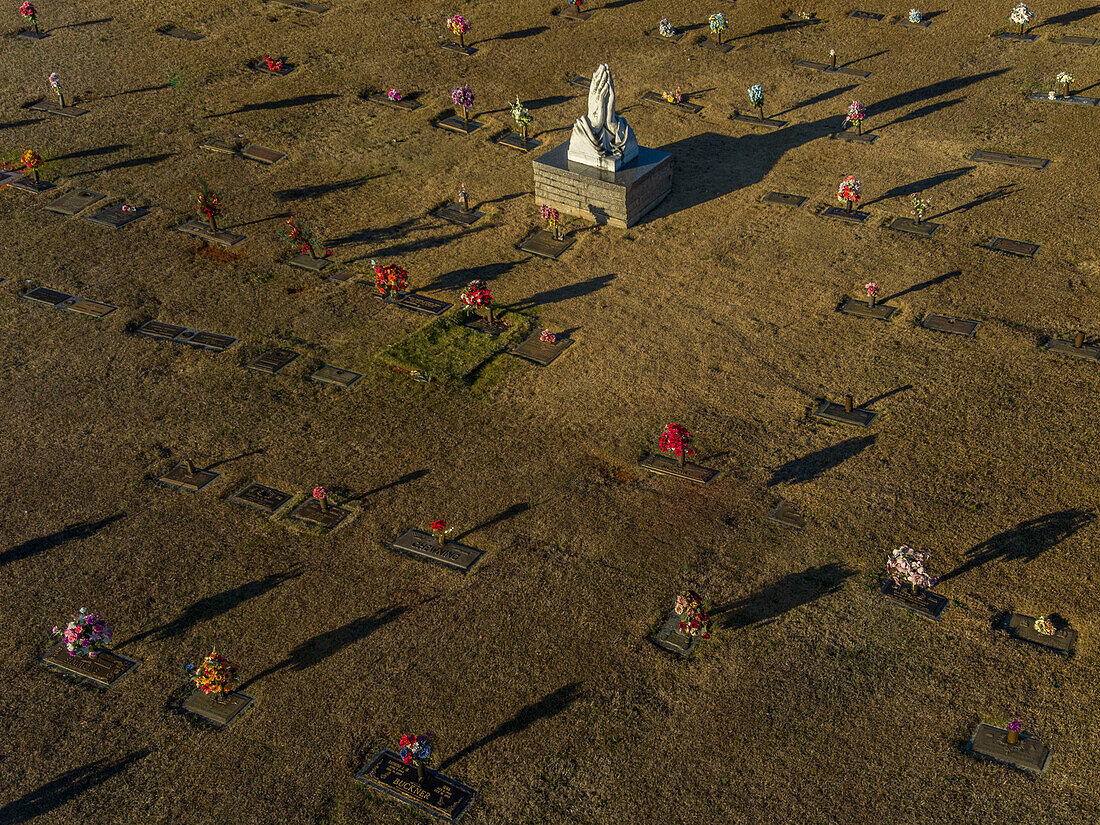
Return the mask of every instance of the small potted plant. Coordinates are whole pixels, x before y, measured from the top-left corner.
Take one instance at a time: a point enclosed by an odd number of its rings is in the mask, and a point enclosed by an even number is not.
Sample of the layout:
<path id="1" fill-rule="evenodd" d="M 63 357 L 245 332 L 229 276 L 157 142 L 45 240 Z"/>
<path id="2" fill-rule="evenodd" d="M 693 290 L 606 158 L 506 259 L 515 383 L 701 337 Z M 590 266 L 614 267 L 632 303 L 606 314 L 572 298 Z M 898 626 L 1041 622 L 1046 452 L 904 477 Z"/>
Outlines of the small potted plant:
<path id="1" fill-rule="evenodd" d="M 922 590 L 932 587 L 936 581 L 926 570 L 926 563 L 930 556 L 930 552 L 926 549 L 918 550 L 905 545 L 903 545 L 886 554 L 886 566 L 887 574 L 899 588 L 906 587 L 915 594 Z"/>
<path id="2" fill-rule="evenodd" d="M 717 43 L 721 46 L 723 34 L 728 28 L 728 23 L 725 17 L 722 13 L 718 12 L 713 14 L 708 18 L 709 28 L 712 34 L 716 35 Z"/>
<path id="3" fill-rule="evenodd" d="M 917 194 L 912 194 L 910 197 L 911 213 L 914 215 L 915 223 L 920 224 L 925 214 L 931 206 L 931 199 Z"/>
<path id="4" fill-rule="evenodd" d="M 371 264 L 375 273 L 375 286 L 381 298 L 388 301 L 392 301 L 400 296 L 406 287 L 408 278 L 406 270 L 394 264 L 383 266 L 377 264 L 372 259 Z"/>
<path id="5" fill-rule="evenodd" d="M 449 527 L 447 521 L 438 518 L 429 525 L 432 532 L 435 536 L 440 547 L 444 546 L 446 542 L 446 536 L 453 528 Z"/>
<path id="6" fill-rule="evenodd" d="M 751 105 L 757 109 L 759 118 L 762 122 L 764 119 L 764 114 L 763 110 L 765 94 L 764 87 L 760 84 L 754 84 L 748 88 L 748 97 Z"/>
<path id="7" fill-rule="evenodd" d="M 452 101 L 456 106 L 461 108 L 465 128 L 468 129 L 469 125 L 468 111 L 473 104 L 475 99 L 474 94 L 468 85 L 464 84 L 463 86 L 452 89 Z"/>
<path id="8" fill-rule="evenodd" d="M 1015 720 L 1007 724 L 1007 733 L 1006 740 L 1007 744 L 1014 745 L 1018 744 L 1021 730 L 1022 730 L 1022 722 L 1018 720 Z"/>
<path id="9" fill-rule="evenodd" d="M 876 281 L 866 283 L 864 288 L 868 297 L 869 306 L 873 308 L 876 306 L 877 296 L 880 292 L 880 288 Z"/>
<path id="10" fill-rule="evenodd" d="M 24 167 L 28 169 L 33 176 L 35 188 L 40 189 L 39 168 L 41 164 L 41 158 L 38 152 L 34 150 L 26 150 L 21 157 L 21 161 Z"/>
<path id="11" fill-rule="evenodd" d="M 696 454 L 695 450 L 689 446 L 694 438 L 687 429 L 678 423 L 669 423 L 659 438 L 658 446 L 662 452 L 671 453 L 677 458 L 681 467 L 685 466 L 686 458 Z"/>
<path id="12" fill-rule="evenodd" d="M 1070 91 L 1070 84 L 1075 83 L 1075 78 L 1067 72 L 1063 71 L 1056 76 L 1056 83 L 1062 86 L 1062 95 L 1067 98 L 1071 96 Z"/>
<path id="13" fill-rule="evenodd" d="M 915 24 L 923 23 L 923 15 L 917 8 L 910 8 L 908 15 L 908 22 Z"/>
<path id="14" fill-rule="evenodd" d="M 865 109 L 861 103 L 857 100 L 853 100 L 847 109 L 846 116 L 844 123 L 845 129 L 851 124 L 857 125 L 857 134 L 862 135 L 862 123 L 865 118 Z"/>
<path id="15" fill-rule="evenodd" d="M 837 192 L 837 198 L 846 208 L 846 212 L 851 213 L 854 205 L 858 204 L 861 199 L 861 182 L 857 180 L 852 175 L 848 175 L 841 183 Z"/>
<path id="16" fill-rule="evenodd" d="M 219 196 L 212 190 L 204 179 L 199 177 L 199 190 L 192 193 L 192 200 L 198 213 L 204 216 L 208 222 L 212 233 L 218 233 L 217 218 L 221 210 L 221 204 Z"/>
<path id="17" fill-rule="evenodd" d="M 58 96 L 59 101 L 59 105 L 63 110 L 65 107 L 65 101 L 63 92 L 61 86 L 61 82 L 58 75 L 55 71 L 48 76 L 48 81 L 50 86 Z"/>
<path id="18" fill-rule="evenodd" d="M 1019 35 L 1022 39 L 1026 33 L 1026 28 L 1030 22 L 1034 19 L 1034 12 L 1029 9 L 1026 4 L 1020 2 L 1013 8 L 1008 17 L 1011 22 L 1019 27 Z"/>
<path id="19" fill-rule="evenodd" d="M 547 230 L 552 232 L 555 240 L 562 240 L 560 212 L 555 208 L 544 204 L 540 206 L 540 217 L 547 222 Z"/>
<path id="20" fill-rule="evenodd" d="M 418 782 L 423 783 L 425 779 L 427 762 L 430 757 L 432 750 L 430 742 L 431 734 L 421 734 L 412 736 L 402 735 L 399 745 L 399 756 L 404 764 L 412 763 L 416 765 Z"/>
<path id="21" fill-rule="evenodd" d="M 712 624 L 708 614 L 703 610 L 704 604 L 702 598 L 695 592 L 691 590 L 684 590 L 677 597 L 674 612 L 680 617 L 679 624 L 680 631 L 691 638 L 697 636 L 703 640 L 708 640 L 711 634 Z"/>
<path id="22" fill-rule="evenodd" d="M 458 36 L 460 49 L 465 51 L 464 35 L 470 30 L 471 26 L 468 20 L 459 14 L 455 14 L 447 19 L 447 26 L 452 33 Z"/>
<path id="23" fill-rule="evenodd" d="M 317 243 L 315 234 L 309 226 L 301 223 L 296 218 L 292 217 L 287 219 L 283 225 L 276 230 L 280 239 L 297 249 L 299 254 L 308 254 L 313 261 L 320 259 L 317 253 Z M 331 250 L 324 250 L 323 257 L 331 256 Z"/>
<path id="24" fill-rule="evenodd" d="M 34 33 L 36 37 L 41 35 L 38 23 L 36 9 L 32 3 L 28 0 L 24 0 L 19 9 L 19 13 L 25 20 L 29 20 L 33 25 L 34 29 Z"/>
<path id="25" fill-rule="evenodd" d="M 678 105 L 683 102 L 683 94 L 680 86 L 677 86 L 674 92 L 662 91 L 662 96 L 665 100 L 667 102 L 674 105 Z"/>
<path id="26" fill-rule="evenodd" d="M 316 486 L 312 491 L 312 497 L 317 501 L 322 513 L 328 513 L 328 502 L 329 492 L 324 486 Z"/>
<path id="27" fill-rule="evenodd" d="M 481 279 L 476 279 L 469 282 L 459 295 L 469 314 L 476 314 L 475 309 L 483 307 L 487 310 L 488 317 L 488 323 L 492 325 L 496 324 L 492 302 L 493 297 L 485 281 Z"/>
<path id="28" fill-rule="evenodd" d="M 667 38 L 675 37 L 678 33 L 674 26 L 669 21 L 667 18 L 662 18 L 658 24 L 658 31 L 661 36 Z"/>
<path id="29" fill-rule="evenodd" d="M 216 647 L 204 658 L 197 668 L 192 663 L 185 667 L 197 689 L 211 697 L 212 701 L 218 704 L 224 704 L 229 701 L 230 695 L 236 686 L 238 670 L 238 666 L 217 652 Z"/>
<path id="30" fill-rule="evenodd" d="M 519 129 L 524 149 L 527 149 L 528 131 L 528 126 L 533 121 L 533 117 L 527 108 L 522 103 L 517 95 L 516 99 L 513 103 L 509 104 L 512 116 Z"/>
<path id="31" fill-rule="evenodd" d="M 63 629 L 56 625 L 50 633 L 55 641 L 59 641 L 64 645 L 70 656 L 94 658 L 101 652 L 107 650 L 113 634 L 98 612 L 92 612 L 81 606 L 80 610 Z"/>

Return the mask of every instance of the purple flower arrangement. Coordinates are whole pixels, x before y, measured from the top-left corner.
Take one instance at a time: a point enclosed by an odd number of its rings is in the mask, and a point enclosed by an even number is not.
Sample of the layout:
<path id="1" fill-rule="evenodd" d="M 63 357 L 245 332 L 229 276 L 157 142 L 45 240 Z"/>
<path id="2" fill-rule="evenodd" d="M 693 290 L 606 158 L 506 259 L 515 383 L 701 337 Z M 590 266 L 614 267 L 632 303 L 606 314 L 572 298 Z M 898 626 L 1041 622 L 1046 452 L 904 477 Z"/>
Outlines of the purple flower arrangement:
<path id="1" fill-rule="evenodd" d="M 77 614 L 63 630 L 56 626 L 50 631 L 54 639 L 62 641 L 71 656 L 85 656 L 93 658 L 110 643 L 113 635 L 98 612 L 90 612 L 82 606 Z"/>

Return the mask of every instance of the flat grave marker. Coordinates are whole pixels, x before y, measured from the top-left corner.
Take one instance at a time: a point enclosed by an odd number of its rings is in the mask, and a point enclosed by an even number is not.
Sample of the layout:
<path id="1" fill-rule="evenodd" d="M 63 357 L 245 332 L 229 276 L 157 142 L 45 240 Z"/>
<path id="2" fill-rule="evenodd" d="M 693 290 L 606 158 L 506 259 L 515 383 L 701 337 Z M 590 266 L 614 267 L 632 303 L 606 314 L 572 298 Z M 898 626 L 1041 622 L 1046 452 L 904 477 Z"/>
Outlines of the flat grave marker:
<path id="1" fill-rule="evenodd" d="M 341 285 L 345 285 L 353 281 L 361 274 L 351 268 L 341 269 L 337 268 L 335 269 L 326 271 L 328 281 Z"/>
<path id="2" fill-rule="evenodd" d="M 69 118 L 75 118 L 89 113 L 89 110 L 80 107 L 72 106 L 62 106 L 58 103 L 50 101 L 42 101 L 28 107 L 30 110 L 43 112 Z"/>
<path id="3" fill-rule="evenodd" d="M 647 36 L 654 37 L 665 42 L 679 43 L 686 36 L 686 32 L 682 31 L 679 31 L 674 35 L 667 37 L 661 34 L 659 27 L 655 27 L 646 31 Z"/>
<path id="4" fill-rule="evenodd" d="M 804 517 L 800 516 L 791 504 L 785 500 L 781 499 L 778 502 L 765 517 L 765 521 L 797 530 L 803 530 L 806 524 Z"/>
<path id="5" fill-rule="evenodd" d="M 282 159 L 288 157 L 286 153 L 253 143 L 246 146 L 240 153 L 244 157 L 261 163 L 266 165 L 270 165 Z"/>
<path id="6" fill-rule="evenodd" d="M 307 253 L 301 253 L 286 261 L 286 265 L 312 272 L 319 272 L 333 265 L 332 261 L 323 257 L 319 257 L 315 258 Z"/>
<path id="7" fill-rule="evenodd" d="M 772 118 L 764 118 L 762 119 L 758 116 L 743 114 L 736 109 L 728 118 L 738 122 L 746 123 L 751 125 L 760 126 L 771 129 L 778 129 L 786 126 L 788 122 Z"/>
<path id="8" fill-rule="evenodd" d="M 368 101 L 406 111 L 413 111 L 423 106 L 418 100 L 405 97 L 396 101 L 392 100 L 384 93 L 375 92 L 368 95 Z"/>
<path id="9" fill-rule="evenodd" d="M 918 222 L 912 219 L 905 217 L 898 217 L 891 220 L 887 227 L 892 230 L 925 238 L 930 237 L 941 227 L 941 224 L 925 221 Z"/>
<path id="10" fill-rule="evenodd" d="M 50 36 L 47 32 L 35 31 L 31 29 L 19 31 L 16 36 L 20 38 L 35 41 L 44 39 Z"/>
<path id="11" fill-rule="evenodd" d="M 298 353 L 284 348 L 271 348 L 245 365 L 245 369 L 260 372 L 269 375 L 275 375 L 299 357 Z"/>
<path id="12" fill-rule="evenodd" d="M 858 224 L 862 224 L 870 217 L 870 213 L 856 209 L 849 210 L 845 208 L 834 206 L 829 206 L 817 214 L 823 217 L 839 220 L 850 223 Z"/>
<path id="13" fill-rule="evenodd" d="M 133 333 L 137 336 L 147 337 L 159 340 L 171 341 L 188 329 L 185 327 L 152 320 L 144 323 Z"/>
<path id="14" fill-rule="evenodd" d="M 191 329 L 187 329 L 173 340 L 177 342 L 216 352 L 221 352 L 236 343 L 238 339 L 231 336 Z"/>
<path id="15" fill-rule="evenodd" d="M 0 170 L 0 185 L 5 185 L 24 176 L 24 173 L 6 170 Z"/>
<path id="16" fill-rule="evenodd" d="M 1019 741 L 1013 745 L 1008 743 L 1008 730 L 988 724 L 979 723 L 974 730 L 966 748 L 969 752 L 1026 771 L 1040 774 L 1045 773 L 1049 766 L 1051 759 L 1050 749 L 1038 739 L 1023 733 L 1019 733 Z"/>
<path id="17" fill-rule="evenodd" d="M 927 28 L 931 26 L 933 21 L 928 19 L 923 19 L 916 22 L 909 20 L 907 16 L 904 16 L 894 21 L 894 24 L 909 28 Z"/>
<path id="18" fill-rule="evenodd" d="M 845 130 L 830 134 L 830 139 L 835 140 L 868 144 L 872 143 L 880 136 L 872 133 L 861 133 Z"/>
<path id="19" fill-rule="evenodd" d="M 793 64 L 797 67 L 828 73 L 835 73 L 853 76 L 862 79 L 866 79 L 870 77 L 872 72 L 842 66 L 834 69 L 830 64 L 817 62 L 818 61 L 798 60 Z"/>
<path id="20" fill-rule="evenodd" d="M 453 541 L 447 541 L 441 547 L 437 538 L 422 530 L 408 529 L 389 545 L 390 549 L 398 550 L 423 560 L 435 563 L 458 570 L 463 573 L 468 573 L 484 555 L 484 551 Z"/>
<path id="21" fill-rule="evenodd" d="M 84 216 L 82 219 L 91 223 L 117 230 L 149 214 L 150 210 L 143 207 L 127 207 L 123 204 L 117 204 L 101 210 L 89 216 Z"/>
<path id="22" fill-rule="evenodd" d="M 526 153 L 542 145 L 543 142 L 533 138 L 528 138 L 525 143 L 521 135 L 511 132 L 506 135 L 494 141 L 494 143 Z"/>
<path id="23" fill-rule="evenodd" d="M 680 618 L 673 610 L 665 622 L 652 638 L 653 642 L 659 647 L 685 658 L 691 655 L 699 643 L 699 636 L 694 636 L 686 633 L 680 629 Z"/>
<path id="24" fill-rule="evenodd" d="M 1041 347 L 1044 351 L 1057 353 L 1087 360 L 1100 361 L 1100 347 L 1082 343 L 1079 347 L 1075 345 L 1076 342 L 1058 338 L 1052 338 Z"/>
<path id="25" fill-rule="evenodd" d="M 1078 635 L 1078 630 L 1066 627 L 1057 630 L 1054 634 L 1049 636 L 1038 632 L 1034 626 L 1036 617 L 1013 613 L 1006 622 L 1005 628 L 1010 635 L 1019 640 L 1033 644 L 1049 650 L 1067 655 L 1072 654 Z"/>
<path id="26" fill-rule="evenodd" d="M 462 46 L 458 43 L 449 40 L 445 40 L 439 44 L 441 48 L 461 54 L 465 56 L 471 56 L 477 53 L 477 49 L 471 46 Z"/>
<path id="27" fill-rule="evenodd" d="M 573 77 L 568 80 L 568 84 L 585 90 L 589 90 L 591 86 L 591 80 L 590 78 L 578 75 Z"/>
<path id="28" fill-rule="evenodd" d="M 592 17 L 594 12 L 578 11 L 573 4 L 569 3 L 565 7 L 557 16 L 561 18 L 577 22 L 586 22 Z"/>
<path id="29" fill-rule="evenodd" d="M 704 108 L 700 105 L 682 101 L 679 103 L 669 101 L 659 93 L 649 91 L 642 95 L 642 100 L 646 102 L 658 104 L 660 106 L 670 108 L 690 114 L 696 114 Z"/>
<path id="30" fill-rule="evenodd" d="M 884 582 L 880 591 L 887 600 L 895 605 L 909 610 L 919 616 L 938 622 L 949 603 L 948 599 L 925 588 L 921 588 L 914 592 L 907 588 L 899 586 L 893 579 L 887 578 Z"/>
<path id="31" fill-rule="evenodd" d="M 869 21 L 874 22 L 880 22 L 885 19 L 885 14 L 876 13 L 857 9 L 852 11 L 848 15 L 849 18 Z"/>
<path id="32" fill-rule="evenodd" d="M 323 510 L 320 501 L 314 497 L 309 497 L 292 510 L 288 517 L 293 520 L 298 521 L 327 532 L 334 530 L 347 520 L 352 514 L 351 510 L 328 502 Z"/>
<path id="33" fill-rule="evenodd" d="M 1046 102 L 1068 104 L 1072 105 L 1095 106 L 1100 102 L 1100 98 L 1077 95 L 1065 95 L 1057 94 L 1052 99 L 1048 93 L 1034 93 L 1029 96 L 1029 100 L 1036 102 Z"/>
<path id="34" fill-rule="evenodd" d="M 198 219 L 191 219 L 176 228 L 177 231 L 226 248 L 237 246 L 248 239 L 245 235 L 224 230 L 212 231 L 208 223 Z"/>
<path id="35" fill-rule="evenodd" d="M 5 185 L 16 189 L 34 194 L 40 194 L 56 187 L 54 183 L 40 179 L 36 181 L 32 175 L 25 175 L 10 181 Z"/>
<path id="36" fill-rule="evenodd" d="M 969 161 L 1023 167 L 1044 170 L 1051 161 L 1042 158 L 1015 154 L 984 150 L 975 150 L 968 159 Z"/>
<path id="37" fill-rule="evenodd" d="M 853 406 L 850 410 L 843 404 L 823 400 L 813 412 L 812 416 L 826 421 L 867 428 L 876 420 L 879 414 L 877 412 Z"/>
<path id="38" fill-rule="evenodd" d="M 541 341 L 541 330 L 534 330 L 524 341 L 509 350 L 510 354 L 533 362 L 542 366 L 547 366 L 559 357 L 573 343 L 572 339 L 558 335 L 553 344 Z"/>
<path id="39" fill-rule="evenodd" d="M 425 779 L 423 783 L 419 782 L 417 767 L 412 764 L 404 764 L 395 752 L 384 750 L 374 756 L 355 777 L 358 782 L 439 819 L 451 823 L 459 822 L 473 803 L 476 793 L 473 789 L 449 777 L 430 769 L 425 769 Z"/>
<path id="40" fill-rule="evenodd" d="M 290 8 L 308 13 L 321 15 L 327 13 L 330 9 L 326 7 L 303 0 L 269 0 L 267 1 Z"/>
<path id="41" fill-rule="evenodd" d="M 228 497 L 228 500 L 260 511 L 272 516 L 294 497 L 290 494 L 255 482 L 249 482 L 239 490 Z"/>
<path id="42" fill-rule="evenodd" d="M 81 188 L 75 188 L 41 207 L 45 210 L 68 216 L 73 216 L 95 203 L 105 198 L 105 194 Z"/>
<path id="43" fill-rule="evenodd" d="M 837 308 L 839 312 L 861 318 L 883 321 L 887 321 L 897 312 L 897 307 L 878 303 L 873 306 L 867 301 L 848 298 Z"/>
<path id="44" fill-rule="evenodd" d="M 815 13 L 810 13 L 808 17 L 802 17 L 796 12 L 792 11 L 781 15 L 781 19 L 793 23 L 804 25 L 811 25 L 823 23 L 822 19 L 816 17 Z"/>
<path id="45" fill-rule="evenodd" d="M 177 464 L 166 474 L 158 478 L 158 482 L 167 486 L 192 492 L 197 492 L 205 487 L 221 475 L 210 470 L 205 470 L 192 467 L 188 468 L 188 462 L 184 461 Z"/>
<path id="46" fill-rule="evenodd" d="M 986 248 L 1003 253 L 1016 256 L 1032 258 L 1040 248 L 1040 245 L 1032 243 L 998 237 L 994 237 L 989 243 Z"/>
<path id="47" fill-rule="evenodd" d="M 62 302 L 57 308 L 97 318 L 102 318 L 118 309 L 115 306 L 99 302 L 78 298 L 74 296 Z"/>
<path id="48" fill-rule="evenodd" d="M 979 325 L 977 321 L 936 314 L 927 314 L 921 323 L 922 328 L 934 331 L 959 335 L 968 338 L 973 337 Z"/>
<path id="49" fill-rule="evenodd" d="M 209 151 L 225 154 L 234 155 L 238 153 L 237 147 L 223 139 L 217 138 L 211 138 L 202 143 L 199 148 Z"/>
<path id="50" fill-rule="evenodd" d="M 674 476 L 705 486 L 717 476 L 718 471 L 692 462 L 685 461 L 682 465 L 678 459 L 659 454 L 651 454 L 639 463 L 639 467 L 654 473 Z"/>
<path id="51" fill-rule="evenodd" d="M 1022 34 L 1018 32 L 1003 32 L 995 35 L 996 39 L 1008 40 L 1022 42 L 1032 42 L 1038 39 L 1038 35 L 1026 33 Z"/>
<path id="52" fill-rule="evenodd" d="M 1098 38 L 1094 37 L 1070 35 L 1062 35 L 1056 42 L 1059 44 L 1069 45 L 1092 46 L 1098 42 Z"/>
<path id="53" fill-rule="evenodd" d="M 63 302 L 74 296 L 62 292 L 45 287 L 37 287 L 22 294 L 21 297 L 26 300 L 44 304 L 52 307 L 56 307 Z"/>
<path id="54" fill-rule="evenodd" d="M 81 655 L 71 656 L 63 644 L 58 643 L 38 660 L 46 665 L 68 674 L 90 682 L 101 688 L 109 688 L 125 675 L 138 666 L 139 661 L 108 650 L 98 652 L 93 658 Z"/>
<path id="55" fill-rule="evenodd" d="M 465 226 L 470 226 L 482 217 L 484 217 L 484 213 L 473 209 L 467 211 L 463 211 L 460 205 L 452 203 L 432 213 L 433 215 L 449 222 Z"/>
<path id="56" fill-rule="evenodd" d="M 342 369 L 331 365 L 325 364 L 309 376 L 310 380 L 318 382 L 332 384 L 345 388 L 349 388 L 362 378 L 362 374 L 348 370 Z"/>
<path id="57" fill-rule="evenodd" d="M 453 115 L 436 121 L 434 125 L 438 128 L 463 134 L 468 135 L 481 128 L 484 124 L 472 119 L 466 120 L 456 115 Z"/>
<path id="58" fill-rule="evenodd" d="M 495 318 L 491 323 L 488 318 L 479 315 L 475 315 L 462 323 L 463 327 L 468 328 L 493 337 L 497 336 L 507 329 L 508 325 L 499 318 Z"/>
<path id="59" fill-rule="evenodd" d="M 156 28 L 156 32 L 164 36 L 190 41 L 196 41 L 206 38 L 203 34 L 168 24 Z"/>
<path id="60" fill-rule="evenodd" d="M 413 293 L 400 293 L 397 300 L 383 298 L 383 296 L 376 294 L 376 297 L 388 304 L 394 305 L 403 309 L 433 316 L 443 315 L 453 304 L 442 300 Z"/>
<path id="61" fill-rule="evenodd" d="M 250 69 L 257 72 L 279 77 L 285 76 L 293 72 L 298 66 L 284 61 L 278 70 L 270 68 L 264 60 L 258 60 L 248 64 Z"/>
<path id="62" fill-rule="evenodd" d="M 766 203 L 771 203 L 789 206 L 797 208 L 802 206 L 809 198 L 793 194 L 776 192 L 772 191 L 767 193 L 761 198 L 761 202 Z"/>
<path id="63" fill-rule="evenodd" d="M 575 236 L 567 235 L 559 239 L 554 237 L 554 233 L 547 230 L 538 229 L 534 232 L 517 247 L 517 249 L 548 259 L 556 259 L 576 242 Z"/>
<path id="64" fill-rule="evenodd" d="M 224 728 L 241 716 L 254 700 L 251 696 L 235 691 L 231 692 L 227 701 L 223 703 L 215 701 L 211 695 L 204 693 L 200 690 L 196 690 L 182 703 L 181 708 L 186 712 L 204 719 L 219 728 Z"/>

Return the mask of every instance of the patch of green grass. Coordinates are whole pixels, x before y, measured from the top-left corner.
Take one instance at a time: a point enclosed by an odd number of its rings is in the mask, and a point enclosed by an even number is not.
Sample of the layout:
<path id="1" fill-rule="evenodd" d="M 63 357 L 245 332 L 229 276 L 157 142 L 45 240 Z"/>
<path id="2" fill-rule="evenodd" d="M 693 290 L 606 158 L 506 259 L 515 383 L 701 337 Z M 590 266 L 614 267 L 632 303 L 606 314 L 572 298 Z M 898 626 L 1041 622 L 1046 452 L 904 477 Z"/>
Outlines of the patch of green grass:
<path id="1" fill-rule="evenodd" d="M 509 366 L 494 357 L 523 339 L 530 331 L 534 319 L 522 312 L 504 311 L 497 315 L 508 325 L 505 331 L 493 337 L 463 326 L 466 315 L 464 311 L 455 311 L 435 319 L 382 351 L 379 356 L 384 361 L 405 369 L 425 372 L 435 381 L 452 381 L 465 380 L 468 387 L 482 393 L 502 378 Z"/>

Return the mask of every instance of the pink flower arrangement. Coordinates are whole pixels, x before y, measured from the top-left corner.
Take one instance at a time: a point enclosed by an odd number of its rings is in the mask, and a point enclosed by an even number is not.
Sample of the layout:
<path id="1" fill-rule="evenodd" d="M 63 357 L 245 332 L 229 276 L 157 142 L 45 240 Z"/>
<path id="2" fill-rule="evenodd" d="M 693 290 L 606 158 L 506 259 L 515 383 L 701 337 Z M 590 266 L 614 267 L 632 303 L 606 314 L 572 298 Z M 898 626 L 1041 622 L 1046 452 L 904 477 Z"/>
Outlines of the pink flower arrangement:
<path id="1" fill-rule="evenodd" d="M 77 614 L 63 630 L 56 626 L 51 631 L 52 636 L 63 643 L 71 656 L 85 656 L 93 658 L 110 643 L 113 635 L 98 612 L 90 612 L 82 606 Z"/>
<path id="2" fill-rule="evenodd" d="M 845 122 L 845 126 L 852 124 L 856 124 L 860 134 L 862 134 L 862 122 L 865 118 L 865 109 L 859 101 L 853 100 L 847 110 Z"/>
<path id="3" fill-rule="evenodd" d="M 19 14 L 23 17 L 28 19 L 32 22 L 34 29 L 36 35 L 40 33 L 37 18 L 37 13 L 35 8 L 29 0 L 25 0 L 19 7 Z"/>
<path id="4" fill-rule="evenodd" d="M 561 238 L 561 223 L 560 214 L 557 209 L 545 204 L 539 206 L 540 217 L 546 222 L 548 230 L 552 231 L 556 239 Z"/>
<path id="5" fill-rule="evenodd" d="M 918 550 L 905 545 L 902 545 L 886 555 L 886 568 L 887 574 L 897 586 L 907 585 L 914 589 L 931 588 L 937 580 L 928 573 L 925 566 L 931 552 L 925 549 Z"/>
<path id="6" fill-rule="evenodd" d="M 454 104 L 462 109 L 463 119 L 468 121 L 468 110 L 473 104 L 475 99 L 474 94 L 468 85 L 464 84 L 463 86 L 452 90 L 452 100 Z"/>
<path id="7" fill-rule="evenodd" d="M 543 329 L 540 334 L 540 342 L 553 345 L 557 343 L 557 336 L 548 329 Z"/>
<path id="8" fill-rule="evenodd" d="M 869 299 L 871 306 L 875 305 L 880 288 L 876 281 L 866 283 L 864 287 Z"/>
<path id="9" fill-rule="evenodd" d="M 851 211 L 853 205 L 858 204 L 861 199 L 861 182 L 857 180 L 852 175 L 848 175 L 841 183 L 837 192 L 837 197 L 840 202 L 846 204 L 848 211 Z"/>
<path id="10" fill-rule="evenodd" d="M 313 498 L 320 500 L 326 499 L 328 496 L 328 491 L 325 487 L 321 486 L 316 486 L 312 491 Z"/>
<path id="11" fill-rule="evenodd" d="M 394 88 L 390 88 L 386 95 L 388 99 L 394 102 L 400 102 L 403 98 L 403 93 L 400 89 Z"/>
<path id="12" fill-rule="evenodd" d="M 460 48 L 465 49 L 464 36 L 471 28 L 470 22 L 458 13 L 447 19 L 447 25 L 451 32 L 459 37 L 459 42 Z"/>

